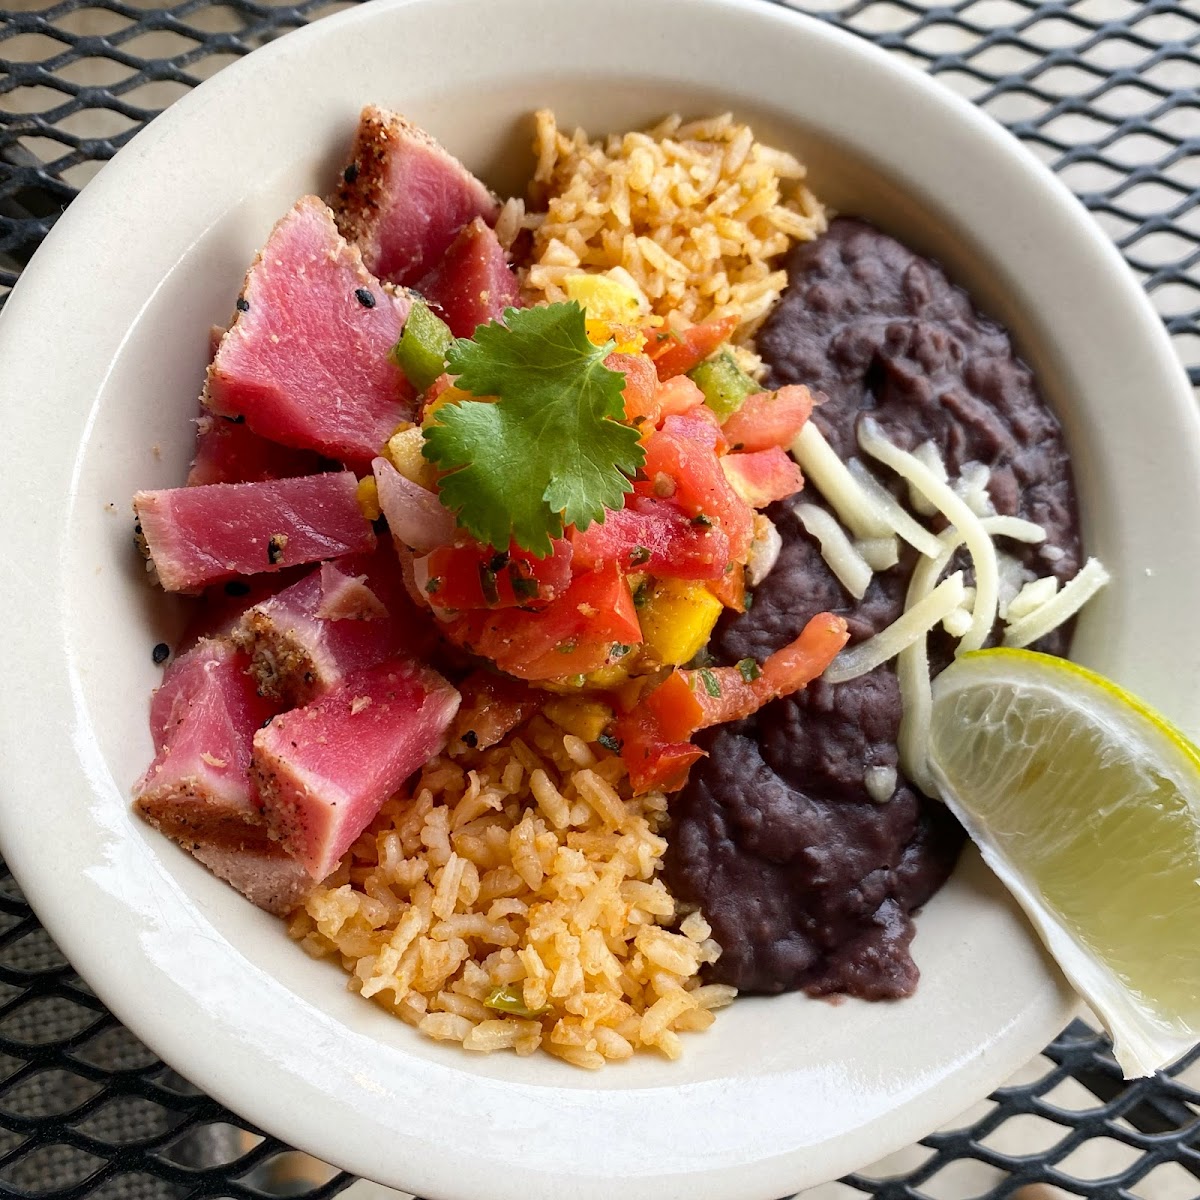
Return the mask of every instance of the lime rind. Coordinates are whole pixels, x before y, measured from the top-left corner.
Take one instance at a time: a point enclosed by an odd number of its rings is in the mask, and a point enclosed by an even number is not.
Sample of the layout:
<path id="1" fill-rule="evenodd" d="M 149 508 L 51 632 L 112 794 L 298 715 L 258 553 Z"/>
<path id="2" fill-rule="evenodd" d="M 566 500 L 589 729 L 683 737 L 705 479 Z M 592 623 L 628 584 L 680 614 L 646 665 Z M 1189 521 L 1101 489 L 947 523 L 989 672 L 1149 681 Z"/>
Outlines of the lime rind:
<path id="1" fill-rule="evenodd" d="M 1002 840 L 943 768 L 938 752 L 938 709 L 945 720 L 947 703 L 972 690 L 1020 689 L 1025 696 L 1037 692 L 1058 703 L 1080 730 L 1086 725 L 1130 764 L 1153 763 L 1157 773 L 1187 802 L 1189 819 L 1200 830 L 1200 753 L 1173 725 L 1115 684 L 1077 664 L 1026 650 L 997 649 L 966 653 L 934 682 L 935 719 L 930 741 L 930 769 L 938 790 L 979 847 L 983 858 L 1017 900 L 1072 985 L 1089 1002 L 1114 1039 L 1114 1055 L 1127 1077 L 1149 1074 L 1187 1051 L 1200 1037 L 1200 996 L 1183 1012 L 1133 988 L 1064 921 L 1035 878 L 1000 845 Z M 1112 871 L 1137 872 L 1136 860 L 1099 864 Z M 1191 853 L 1200 874 L 1200 832 Z M 966 779 L 984 787 L 988 781 Z"/>

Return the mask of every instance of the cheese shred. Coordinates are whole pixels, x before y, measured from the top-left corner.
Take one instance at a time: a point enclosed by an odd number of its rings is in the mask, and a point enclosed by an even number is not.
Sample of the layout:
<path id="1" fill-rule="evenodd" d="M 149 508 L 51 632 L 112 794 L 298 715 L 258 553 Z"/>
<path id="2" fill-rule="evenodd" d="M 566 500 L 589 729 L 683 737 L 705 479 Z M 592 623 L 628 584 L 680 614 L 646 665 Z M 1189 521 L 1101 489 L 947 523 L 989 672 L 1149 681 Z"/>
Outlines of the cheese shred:
<path id="1" fill-rule="evenodd" d="M 1038 640 L 1078 613 L 1082 606 L 1110 581 L 1109 573 L 1097 559 L 1089 558 L 1081 570 L 1050 600 L 1008 627 L 1002 643 L 1009 647 L 1024 647 Z"/>
<path id="2" fill-rule="evenodd" d="M 950 613 L 962 604 L 965 592 L 962 571 L 949 576 L 921 601 L 908 609 L 894 622 L 872 637 L 839 654 L 822 678 L 829 683 L 841 683 L 865 674 L 893 658 L 916 640 L 925 636 Z"/>
<path id="3" fill-rule="evenodd" d="M 893 531 L 889 522 L 879 510 L 878 504 L 866 493 L 821 433 L 814 421 L 808 420 L 792 445 L 792 452 L 806 476 L 857 539 L 871 539 L 889 537 Z"/>
<path id="4" fill-rule="evenodd" d="M 919 552 L 928 556 L 938 553 L 938 537 L 909 514 L 860 459 L 852 458 L 846 466 L 850 474 L 874 503 L 878 506 L 885 519 L 897 535 Z"/>
<path id="5" fill-rule="evenodd" d="M 927 758 L 932 706 L 931 683 L 926 638 L 920 636 L 899 652 L 896 668 L 901 699 L 901 718 L 897 743 L 901 767 L 907 777 L 928 795 L 938 795 L 927 765 Z M 933 592 L 938 579 L 964 540 L 964 535 L 953 526 L 939 537 L 937 555 L 918 560 L 911 577 L 905 601 L 906 609 L 910 609 L 926 600 Z M 1019 518 L 1007 516 L 994 516 L 983 519 L 980 523 L 988 537 L 1000 536 L 1035 545 L 1045 539 L 1043 527 Z M 947 616 L 954 617 L 956 610 Z"/>
<path id="6" fill-rule="evenodd" d="M 810 503 L 797 503 L 793 510 L 807 532 L 819 543 L 822 556 L 832 572 L 855 599 L 862 599 L 870 583 L 873 573 L 870 565 L 849 540 L 845 532 L 832 515 L 824 509 Z"/>
<path id="7" fill-rule="evenodd" d="M 995 547 L 982 525 L 981 520 L 950 486 L 913 455 L 900 449 L 885 438 L 875 420 L 867 416 L 859 424 L 859 441 L 863 451 L 887 465 L 919 491 L 961 532 L 974 564 L 977 591 L 971 627 L 959 643 L 958 653 L 979 649 L 984 644 L 996 619 L 999 581 Z"/>

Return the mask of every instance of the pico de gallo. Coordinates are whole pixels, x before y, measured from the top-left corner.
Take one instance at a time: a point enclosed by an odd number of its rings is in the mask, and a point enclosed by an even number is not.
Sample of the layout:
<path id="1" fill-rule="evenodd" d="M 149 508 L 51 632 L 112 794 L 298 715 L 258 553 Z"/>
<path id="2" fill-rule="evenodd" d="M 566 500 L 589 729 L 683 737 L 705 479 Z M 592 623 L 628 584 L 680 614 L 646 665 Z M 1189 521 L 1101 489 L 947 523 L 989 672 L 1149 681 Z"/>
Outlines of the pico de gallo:
<path id="1" fill-rule="evenodd" d="M 748 715 L 768 700 L 796 691 L 821 673 L 848 639 L 844 620 L 825 613 L 813 619 L 792 645 L 764 661 L 717 669 L 703 665 L 704 648 L 722 610 L 744 611 L 752 597 L 746 582 L 762 508 L 801 491 L 801 471 L 787 452 L 812 412 L 813 397 L 803 385 L 764 391 L 740 368 L 728 343 L 735 322 L 717 319 L 678 331 L 663 323 L 636 323 L 636 297 L 611 279 L 579 276 L 575 301 L 528 310 L 510 309 L 499 322 L 458 343 L 431 310 L 409 321 L 394 356 L 408 376 L 431 375 L 431 363 L 447 364 L 421 395 L 419 421 L 389 442 L 388 462 L 412 484 L 437 493 L 459 522 L 448 540 L 411 559 L 413 595 L 435 615 L 444 636 L 462 650 L 540 688 L 580 694 L 602 693 L 614 714 L 601 736 L 624 757 L 635 790 L 680 788 L 700 751 L 689 739 L 699 729 Z M 456 420 L 464 407 L 506 406 L 512 393 L 483 397 L 468 389 L 480 375 L 520 389 L 537 343 L 548 332 L 569 348 L 556 356 L 557 381 L 540 399 L 544 409 L 607 386 L 609 406 L 595 408 L 591 428 L 581 421 L 576 445 L 543 446 L 557 482 L 571 475 L 586 508 L 572 524 L 544 497 L 542 475 L 507 455 L 480 463 L 474 438 L 491 434 L 494 425 Z M 607 439 L 622 434 L 620 467 L 577 451 L 583 438 Z M 605 470 L 616 479 L 620 501 L 599 506 L 593 498 L 613 481 L 594 482 Z M 486 533 L 512 512 L 508 539 Z M 533 531 L 519 519 L 540 507 L 542 525 Z M 470 472 L 469 486 L 455 488 L 456 474 Z M 539 452 L 535 433 L 524 448 L 532 458 Z M 477 509 L 485 505 L 490 526 L 476 522 Z"/>

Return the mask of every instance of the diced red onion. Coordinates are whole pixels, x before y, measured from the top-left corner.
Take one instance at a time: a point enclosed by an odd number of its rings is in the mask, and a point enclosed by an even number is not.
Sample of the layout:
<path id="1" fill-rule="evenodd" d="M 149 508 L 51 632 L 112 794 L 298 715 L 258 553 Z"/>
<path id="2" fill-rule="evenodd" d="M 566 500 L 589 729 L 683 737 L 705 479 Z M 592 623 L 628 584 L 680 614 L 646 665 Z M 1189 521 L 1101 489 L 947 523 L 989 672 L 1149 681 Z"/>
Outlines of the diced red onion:
<path id="1" fill-rule="evenodd" d="M 455 528 L 454 516 L 442 505 L 437 495 L 404 477 L 389 460 L 379 457 L 372 464 L 377 486 L 380 506 L 394 537 L 422 554 L 452 540 Z"/>

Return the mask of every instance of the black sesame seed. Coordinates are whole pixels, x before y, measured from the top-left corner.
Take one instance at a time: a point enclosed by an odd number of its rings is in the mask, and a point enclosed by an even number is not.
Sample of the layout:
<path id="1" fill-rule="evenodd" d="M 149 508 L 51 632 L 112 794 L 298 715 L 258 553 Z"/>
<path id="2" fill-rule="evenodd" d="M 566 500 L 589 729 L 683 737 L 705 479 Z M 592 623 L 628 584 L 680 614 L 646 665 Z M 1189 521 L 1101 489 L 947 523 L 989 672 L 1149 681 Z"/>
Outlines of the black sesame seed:
<path id="1" fill-rule="evenodd" d="M 478 737 L 475 731 L 471 730 L 466 730 L 461 736 L 461 740 L 470 748 L 476 748 L 478 744 Z"/>
<path id="2" fill-rule="evenodd" d="M 164 663 L 170 655 L 170 647 L 165 643 L 160 642 L 153 647 L 152 654 L 153 662 L 157 665 Z"/>
<path id="3" fill-rule="evenodd" d="M 368 309 L 374 308 L 376 304 L 376 298 L 370 290 L 364 287 L 361 287 L 355 290 L 355 295 L 359 303 L 364 307 Z"/>
<path id="4" fill-rule="evenodd" d="M 248 312 L 250 309 L 250 303 L 243 297 L 239 297 L 236 302 L 237 309 L 242 312 Z"/>
<path id="5" fill-rule="evenodd" d="M 243 581 L 239 580 L 231 580 L 225 583 L 224 588 L 226 595 L 233 597 L 238 597 L 247 595 L 250 591 L 249 585 Z"/>
<path id="6" fill-rule="evenodd" d="M 353 162 L 346 167 L 343 173 L 343 179 L 348 184 L 352 184 L 356 182 L 359 172 L 359 168 L 357 162 Z"/>

